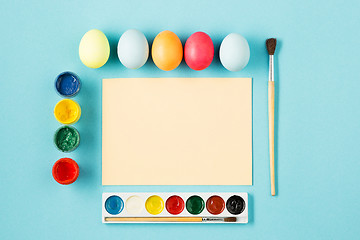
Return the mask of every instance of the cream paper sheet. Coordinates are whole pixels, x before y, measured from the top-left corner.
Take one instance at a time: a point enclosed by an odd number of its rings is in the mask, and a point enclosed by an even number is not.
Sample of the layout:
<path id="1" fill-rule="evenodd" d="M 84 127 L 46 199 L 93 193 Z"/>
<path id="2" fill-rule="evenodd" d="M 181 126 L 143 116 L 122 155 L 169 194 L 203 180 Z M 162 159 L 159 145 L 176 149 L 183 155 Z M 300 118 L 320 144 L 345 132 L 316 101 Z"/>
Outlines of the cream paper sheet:
<path id="1" fill-rule="evenodd" d="M 117 79 L 103 79 L 102 112 L 102 185 L 252 185 L 252 78 L 119 78 Z"/>

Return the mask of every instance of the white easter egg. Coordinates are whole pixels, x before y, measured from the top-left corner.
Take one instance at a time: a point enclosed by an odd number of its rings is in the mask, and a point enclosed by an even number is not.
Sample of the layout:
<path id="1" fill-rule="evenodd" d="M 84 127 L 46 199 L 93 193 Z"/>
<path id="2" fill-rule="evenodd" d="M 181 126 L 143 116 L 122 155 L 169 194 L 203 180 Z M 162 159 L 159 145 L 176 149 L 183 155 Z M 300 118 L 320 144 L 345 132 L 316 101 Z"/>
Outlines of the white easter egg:
<path id="1" fill-rule="evenodd" d="M 249 45 L 247 41 L 244 37 L 239 34 L 235 33 L 231 33 L 225 37 L 221 44 L 220 49 L 219 57 L 221 62 L 224 67 L 230 71 L 239 71 L 243 69 L 248 63 L 250 58 L 250 50 Z"/>
<path id="2" fill-rule="evenodd" d="M 149 51 L 149 47 L 148 42 L 144 34 L 139 31 L 134 29 L 130 29 L 123 33 L 119 40 L 117 49 L 118 57 L 122 64 L 126 67 L 130 69 L 137 69 L 144 65 L 148 59 Z"/>

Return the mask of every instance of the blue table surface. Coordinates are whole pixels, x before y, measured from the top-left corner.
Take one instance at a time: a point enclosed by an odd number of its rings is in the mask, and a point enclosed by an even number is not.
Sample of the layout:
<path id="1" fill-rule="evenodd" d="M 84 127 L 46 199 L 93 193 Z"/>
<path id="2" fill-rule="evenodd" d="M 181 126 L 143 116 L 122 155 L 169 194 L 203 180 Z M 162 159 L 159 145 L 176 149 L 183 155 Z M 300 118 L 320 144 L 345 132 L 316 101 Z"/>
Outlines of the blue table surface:
<path id="1" fill-rule="evenodd" d="M 1 2 L 0 27 L 0 180 L 0 239 L 203 239 L 359 239 L 360 192 L 358 187 L 360 167 L 360 99 L 359 95 L 360 73 L 359 69 L 360 1 L 284 1 L 196 1 L 192 0 L 174 1 L 23 1 L 15 0 Z M 115 77 L 253 77 L 253 186 L 101 186 L 101 79 Z M 250 194 L 249 223 L 245 225 L 183 225 L 169 224 L 106 225 L 101 223 L 101 194 L 106 191 L 245 191 Z M 166 72 L 159 70 L 150 59 L 140 70 L 129 70 L 120 64 L 116 52 L 117 41 L 123 32 L 131 28 L 136 28 L 145 33 L 150 43 L 161 30 L 173 30 L 184 43 L 192 33 L 200 30 L 208 33 L 214 41 L 216 57 L 209 68 L 199 72 L 189 69 L 184 62 L 174 71 Z M 53 116 L 53 107 L 62 98 L 54 91 L 54 78 L 65 69 L 76 72 L 82 80 L 83 86 L 76 99 L 82 107 L 82 118 L 74 125 L 80 132 L 82 140 L 78 149 L 72 153 L 63 154 L 53 146 L 53 134 L 60 125 Z M 267 37 L 277 37 L 279 41 L 276 56 L 276 78 L 277 126 L 276 143 L 278 196 L 270 197 L 269 174 L 267 103 L 268 58 L 264 43 Z M 101 69 L 89 69 L 82 64 L 78 55 L 78 45 L 83 34 L 94 27 L 102 30 L 108 37 L 111 48 L 110 60 Z M 230 72 L 222 67 L 217 54 L 222 39 L 231 32 L 240 33 L 248 39 L 252 56 L 247 67 L 239 72 Z M 81 173 L 77 182 L 69 186 L 58 185 L 52 178 L 51 171 L 54 161 L 65 156 L 72 157 L 79 163 Z"/>

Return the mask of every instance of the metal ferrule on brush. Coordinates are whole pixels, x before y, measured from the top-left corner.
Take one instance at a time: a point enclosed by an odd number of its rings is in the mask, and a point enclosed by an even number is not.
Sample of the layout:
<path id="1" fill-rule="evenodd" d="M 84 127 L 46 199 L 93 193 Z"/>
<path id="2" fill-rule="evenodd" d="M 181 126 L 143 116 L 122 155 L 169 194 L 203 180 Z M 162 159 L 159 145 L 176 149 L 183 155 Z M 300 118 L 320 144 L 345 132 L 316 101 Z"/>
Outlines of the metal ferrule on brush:
<path id="1" fill-rule="evenodd" d="M 233 222 L 236 222 L 237 220 L 237 218 L 235 217 L 203 217 L 202 220 L 202 222 L 227 222 L 225 223 L 231 222 L 229 223 Z"/>
<path id="2" fill-rule="evenodd" d="M 222 222 L 225 220 L 222 218 L 217 218 L 203 217 L 202 220 L 204 222 L 210 222 L 208 221 L 213 222 Z"/>
<path id="3" fill-rule="evenodd" d="M 269 81 L 274 81 L 274 63 L 273 65 L 274 60 L 273 62 L 274 55 L 269 55 Z"/>

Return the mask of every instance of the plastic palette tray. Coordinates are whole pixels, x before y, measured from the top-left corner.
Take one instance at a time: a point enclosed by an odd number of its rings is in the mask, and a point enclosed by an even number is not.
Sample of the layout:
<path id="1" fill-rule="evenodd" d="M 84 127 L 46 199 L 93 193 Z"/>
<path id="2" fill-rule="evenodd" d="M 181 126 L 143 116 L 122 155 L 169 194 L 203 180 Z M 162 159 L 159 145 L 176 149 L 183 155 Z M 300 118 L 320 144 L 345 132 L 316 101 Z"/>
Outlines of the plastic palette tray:
<path id="1" fill-rule="evenodd" d="M 102 222 L 105 223 L 220 223 L 225 224 L 248 223 L 248 194 L 243 192 L 125 192 L 121 193 L 117 192 L 107 192 L 102 194 Z M 184 202 L 184 208 L 182 212 L 176 215 L 172 214 L 167 211 L 166 202 L 170 197 L 175 195 L 182 198 Z M 163 200 L 164 206 L 163 210 L 158 214 L 154 215 L 148 212 L 145 205 L 147 199 L 152 196 L 158 196 Z M 207 200 L 213 196 L 219 196 L 224 200 L 225 206 L 223 211 L 219 214 L 214 215 L 209 212 L 207 208 Z M 202 212 L 198 214 L 191 214 L 187 209 L 187 200 L 194 195 L 201 197 L 204 202 L 204 208 Z M 227 207 L 227 200 L 233 196 L 240 196 L 244 201 L 244 206 L 239 214 L 234 214 L 230 213 Z M 198 222 L 175 222 L 161 221 L 161 217 L 180 217 L 184 218 L 191 217 L 214 218 L 217 220 Z M 106 200 L 112 196 L 120 197 L 120 211 L 112 214 L 108 212 L 105 206 Z M 141 210 L 136 213 L 130 213 L 127 208 L 127 200 L 133 196 L 138 196 L 137 200 L 141 199 Z M 156 222 L 150 221 L 118 221 L 113 218 L 150 218 L 148 217 L 158 218 Z M 229 222 L 219 221 L 219 218 L 226 218 L 229 217 L 236 217 L 236 222 Z"/>

